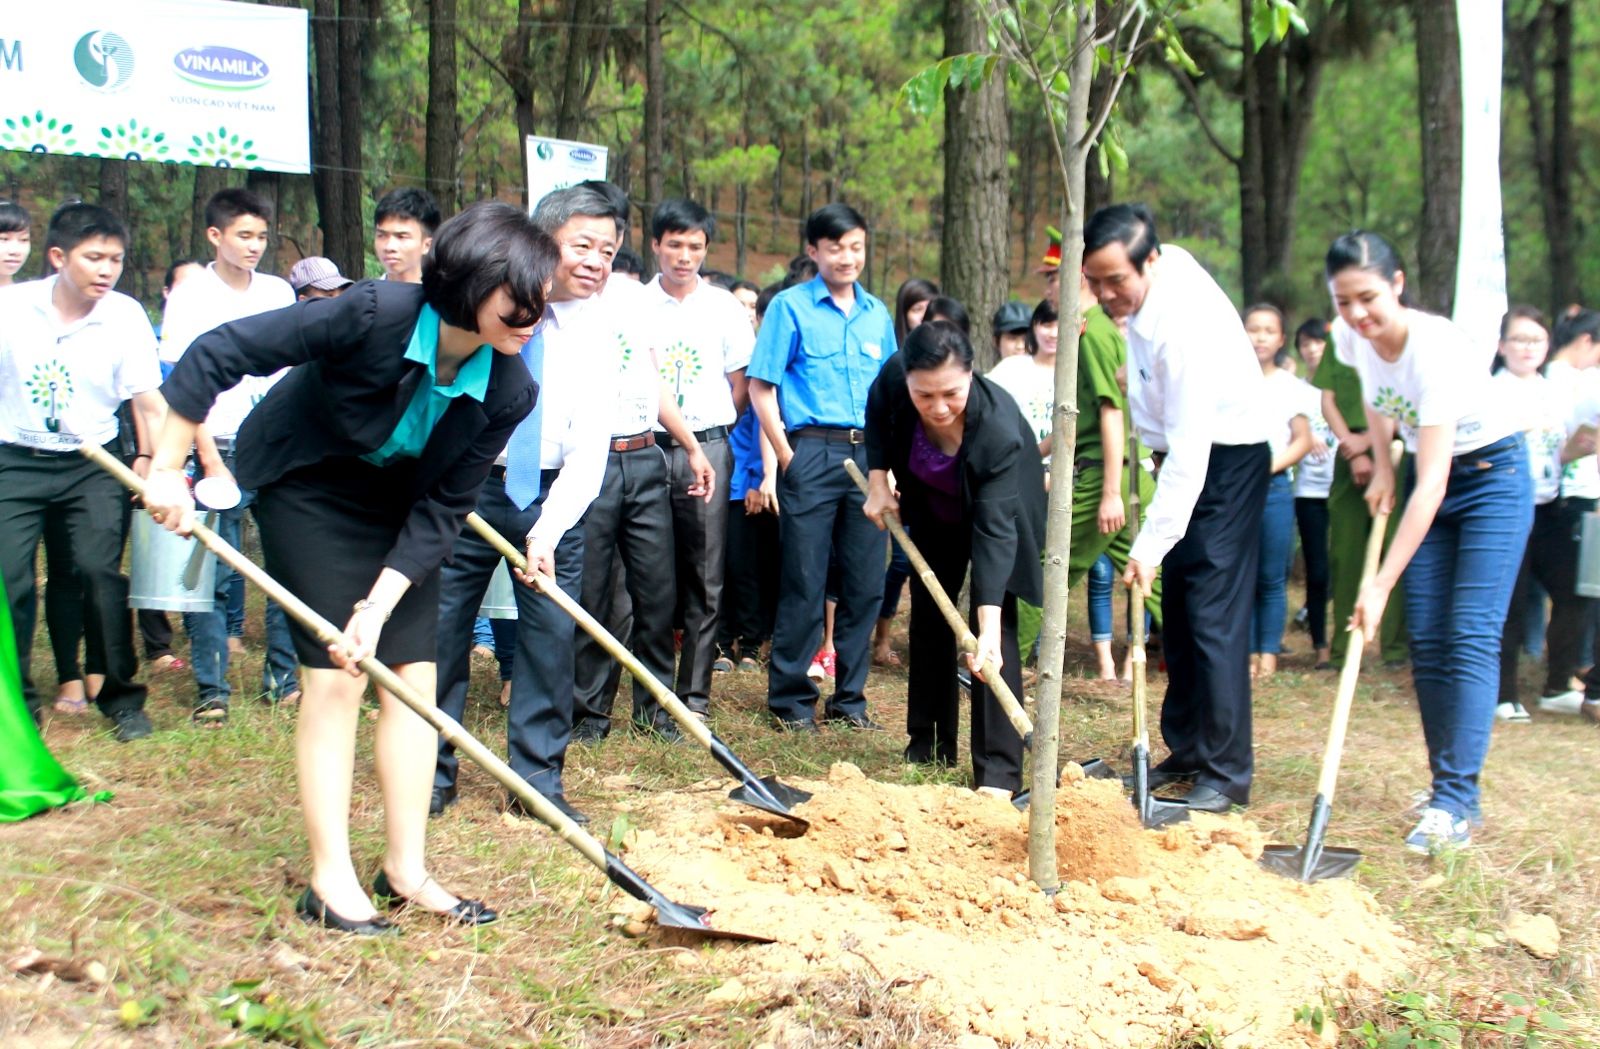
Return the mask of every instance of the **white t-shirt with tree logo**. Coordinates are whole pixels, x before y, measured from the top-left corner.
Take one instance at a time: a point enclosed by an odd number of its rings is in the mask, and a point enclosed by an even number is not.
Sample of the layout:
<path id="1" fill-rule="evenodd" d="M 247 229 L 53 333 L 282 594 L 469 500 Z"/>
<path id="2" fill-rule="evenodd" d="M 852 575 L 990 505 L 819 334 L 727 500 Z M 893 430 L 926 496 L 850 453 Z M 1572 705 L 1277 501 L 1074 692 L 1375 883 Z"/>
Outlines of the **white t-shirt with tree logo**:
<path id="1" fill-rule="evenodd" d="M 1332 339 L 1338 359 L 1358 371 L 1365 401 L 1378 412 L 1395 420 L 1408 451 L 1416 452 L 1419 427 L 1455 424 L 1454 457 L 1492 444 L 1520 430 L 1514 408 L 1498 396 L 1489 370 L 1495 347 L 1493 342 L 1482 348 L 1446 318 L 1407 308 L 1408 338 L 1398 361 L 1385 361 L 1367 339 L 1354 332 L 1340 317 L 1332 326 Z"/>

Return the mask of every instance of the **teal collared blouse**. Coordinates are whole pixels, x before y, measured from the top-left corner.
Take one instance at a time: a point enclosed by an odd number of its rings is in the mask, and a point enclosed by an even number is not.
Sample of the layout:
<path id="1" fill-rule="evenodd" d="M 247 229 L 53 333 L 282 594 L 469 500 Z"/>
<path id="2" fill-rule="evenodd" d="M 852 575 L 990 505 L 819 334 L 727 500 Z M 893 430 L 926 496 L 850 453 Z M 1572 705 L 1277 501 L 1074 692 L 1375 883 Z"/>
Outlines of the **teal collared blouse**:
<path id="1" fill-rule="evenodd" d="M 454 382 L 443 387 L 437 382 L 437 359 L 440 317 L 431 305 L 424 304 L 410 338 L 404 358 L 427 366 L 428 382 L 420 384 L 389 438 L 375 451 L 360 458 L 383 467 L 398 458 L 418 458 L 434 428 L 455 397 L 466 395 L 481 403 L 485 397 L 492 366 L 492 348 L 487 345 L 480 346 L 461 364 Z"/>

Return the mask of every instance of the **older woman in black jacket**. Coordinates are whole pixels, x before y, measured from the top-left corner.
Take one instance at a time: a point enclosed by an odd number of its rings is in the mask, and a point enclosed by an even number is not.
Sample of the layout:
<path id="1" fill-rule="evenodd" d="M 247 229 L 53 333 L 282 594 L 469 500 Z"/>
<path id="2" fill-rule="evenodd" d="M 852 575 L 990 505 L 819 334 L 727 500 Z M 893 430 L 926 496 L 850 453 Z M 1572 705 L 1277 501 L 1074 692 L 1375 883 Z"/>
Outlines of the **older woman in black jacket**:
<path id="1" fill-rule="evenodd" d="M 900 512 L 945 591 L 956 594 L 971 563 L 972 626 L 978 640 L 978 654 L 967 657 L 974 671 L 992 657 L 1014 693 L 1021 693 L 1017 624 L 1017 599 L 1042 604 L 1040 549 L 1045 523 L 1044 474 L 1030 427 L 1010 394 L 972 371 L 973 350 L 965 335 L 951 323 L 934 321 L 917 327 L 898 354 L 885 364 L 870 391 L 866 417 L 870 492 L 864 512 L 882 528 L 884 512 Z M 913 577 L 906 758 L 914 763 L 954 762 L 959 718 L 955 637 L 925 588 Z M 1021 787 L 1022 741 L 975 672 L 972 693 L 972 756 L 976 789 L 1009 797 Z M 891 470 L 898 489 L 898 497 L 888 481 Z"/>
<path id="2" fill-rule="evenodd" d="M 420 284 L 361 282 L 334 299 L 312 300 L 222 326 L 196 339 L 162 390 L 170 407 L 147 482 L 146 502 L 154 519 L 180 530 L 194 510 L 181 468 L 214 399 L 245 377 L 292 368 L 245 421 L 237 442 L 238 483 L 258 492 L 259 522 L 268 570 L 326 619 L 344 623 L 345 644 L 324 648 L 303 628 L 293 632 L 304 683 L 297 732 L 297 771 L 313 866 L 308 889 L 297 906 L 305 919 L 347 932 L 373 934 L 391 930 L 363 889 L 350 858 L 348 828 L 355 735 L 366 680 L 355 664 L 374 653 L 425 697 L 434 697 L 439 570 L 498 455 L 534 406 L 537 388 L 521 355 L 540 316 L 559 252 L 517 207 L 479 203 L 440 226 Z M 373 894 L 476 925 L 496 918 L 480 901 L 458 899 L 430 877 L 424 861 L 424 842 L 436 741 L 432 728 L 381 689 L 375 753 L 389 843 Z"/>

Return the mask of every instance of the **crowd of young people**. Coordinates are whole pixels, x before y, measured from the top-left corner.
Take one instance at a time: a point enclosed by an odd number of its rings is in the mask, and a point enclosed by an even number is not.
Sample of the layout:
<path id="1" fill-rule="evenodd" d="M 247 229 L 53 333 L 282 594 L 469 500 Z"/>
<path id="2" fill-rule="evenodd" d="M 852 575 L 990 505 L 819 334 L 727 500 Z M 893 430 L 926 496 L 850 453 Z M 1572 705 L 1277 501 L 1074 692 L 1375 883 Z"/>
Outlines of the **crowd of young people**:
<path id="1" fill-rule="evenodd" d="M 515 620 L 477 618 L 500 557 L 461 522 L 469 509 L 526 546 L 530 567 L 578 598 L 701 718 L 714 716 L 715 674 L 767 671 L 767 711 L 781 731 L 878 730 L 865 692 L 871 665 L 895 664 L 894 618 L 910 569 L 882 532 L 886 512 L 899 511 L 952 594 L 968 576 L 978 653 L 957 670 L 955 640 L 920 581 L 912 580 L 907 761 L 954 761 L 959 680 L 970 692 L 974 788 L 1005 797 L 1020 788 L 1021 744 L 976 671 L 991 658 L 1016 691 L 1035 644 L 1060 324 L 1080 325 L 1070 586 L 1086 579 L 1097 675 L 1116 679 L 1109 597 L 1117 577 L 1143 597 L 1168 670 L 1156 784 L 1211 812 L 1251 801 L 1251 683 L 1278 670 L 1296 525 L 1307 577 L 1304 619 L 1318 669 L 1339 659 L 1349 623 L 1413 666 L 1433 784 L 1406 843 L 1419 851 L 1470 841 L 1491 725 L 1532 720 L 1517 694 L 1516 663 L 1535 586 L 1550 598 L 1548 671 L 1537 709 L 1600 720 L 1594 605 L 1578 593 L 1578 532 L 1600 493 L 1595 457 L 1600 314 L 1577 308 L 1551 330 L 1536 310 L 1512 309 L 1493 353 L 1439 316 L 1410 307 L 1395 249 L 1371 232 L 1339 237 L 1326 256 L 1333 325 L 1313 317 L 1293 331 L 1271 303 L 1238 311 L 1193 256 L 1159 240 L 1155 216 L 1140 204 L 1105 207 L 1086 224 L 1079 319 L 1059 316 L 1059 245 L 1045 259 L 1046 299 L 1004 304 L 990 322 L 997 363 L 980 375 L 966 307 L 924 279 L 906 281 L 891 308 L 862 286 L 870 230 L 853 207 L 830 203 L 806 221 L 806 251 L 767 289 L 705 269 L 717 223 L 692 200 L 659 202 L 647 233 L 659 272 L 646 283 L 628 253 L 629 199 L 607 182 L 555 190 L 527 215 L 479 204 L 446 221 L 423 190 L 390 192 L 373 214 L 380 279 L 353 283 L 325 258 L 300 259 L 287 282 L 261 272 L 272 207 L 245 189 L 218 192 L 204 212 L 215 261 L 173 263 L 159 342 L 139 304 L 115 291 L 129 237 L 116 215 L 80 202 L 58 209 L 45 234 L 51 275 L 0 292 L 0 554 L 31 706 L 36 547 L 48 536 L 47 613 L 65 714 L 93 699 L 123 741 L 149 735 L 121 564 L 129 501 L 75 449 L 93 440 L 149 475 L 151 517 L 175 529 L 194 511 L 191 479 L 234 481 L 241 500 L 216 509 L 221 533 L 236 543 L 251 508 L 270 570 L 346 631 L 347 645 L 326 649 L 267 604 L 262 699 L 301 706 L 298 766 L 314 871 L 300 913 L 347 932 L 386 932 L 374 895 L 481 924 L 494 909 L 445 891 L 426 874 L 420 819 L 458 800 L 457 757 L 383 696 L 378 742 L 390 847 L 371 896 L 350 861 L 347 824 L 360 656 L 374 652 L 460 718 L 475 644 L 501 660 L 510 766 L 578 822 L 561 777 L 571 742 L 600 745 L 612 730 L 619 667 L 531 586 L 514 587 Z M 243 609 L 238 579 L 219 571 L 212 611 L 184 615 L 197 725 L 225 724 Z M 29 256 L 30 215 L 0 203 L 0 285 L 10 284 Z M 1392 508 L 1392 535 L 1377 577 L 1362 585 L 1359 555 L 1372 514 Z M 627 724 L 673 742 L 680 728 L 636 685 Z M 140 616 L 147 656 L 180 670 L 163 616 Z M 871 478 L 865 496 L 841 467 L 850 460 Z"/>

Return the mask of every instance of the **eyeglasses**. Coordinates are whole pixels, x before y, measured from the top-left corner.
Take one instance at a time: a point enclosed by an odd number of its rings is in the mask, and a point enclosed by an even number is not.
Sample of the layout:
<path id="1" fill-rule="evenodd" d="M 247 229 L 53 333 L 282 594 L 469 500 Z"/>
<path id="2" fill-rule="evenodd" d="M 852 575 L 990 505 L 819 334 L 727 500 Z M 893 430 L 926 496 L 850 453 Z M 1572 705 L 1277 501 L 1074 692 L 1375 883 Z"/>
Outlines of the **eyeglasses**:
<path id="1" fill-rule="evenodd" d="M 1501 340 L 1510 345 L 1521 347 L 1530 347 L 1544 345 L 1548 344 L 1548 337 L 1544 336 L 1512 336 Z"/>

